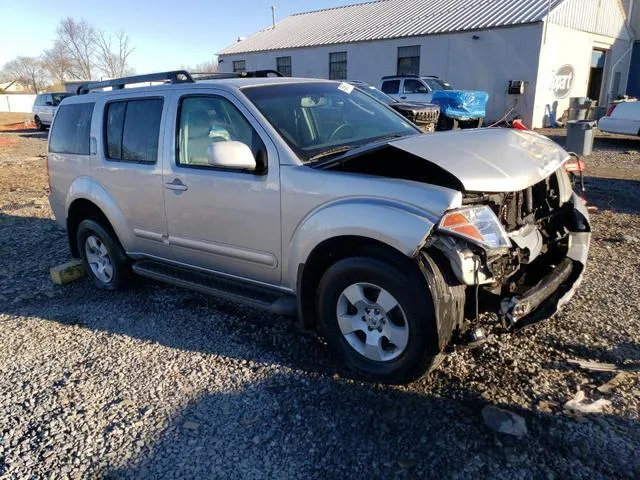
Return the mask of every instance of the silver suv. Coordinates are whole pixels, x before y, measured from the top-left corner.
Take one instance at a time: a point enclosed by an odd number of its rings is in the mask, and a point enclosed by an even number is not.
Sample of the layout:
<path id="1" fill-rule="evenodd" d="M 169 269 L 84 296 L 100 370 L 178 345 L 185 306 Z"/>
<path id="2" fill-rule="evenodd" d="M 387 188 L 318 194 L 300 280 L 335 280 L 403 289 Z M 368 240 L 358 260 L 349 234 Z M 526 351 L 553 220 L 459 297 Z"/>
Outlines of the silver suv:
<path id="1" fill-rule="evenodd" d="M 401 115 L 345 82 L 244 75 L 197 81 L 182 71 L 89 84 L 61 103 L 50 134 L 48 160 L 51 205 L 58 222 L 67 228 L 71 253 L 82 260 L 96 287 L 115 291 L 130 284 L 132 273 L 257 306 L 281 315 L 297 316 L 304 327 L 317 328 L 340 358 L 367 378 L 400 384 L 429 372 L 454 345 L 479 341 L 488 327 L 514 330 L 550 316 L 572 296 L 584 273 L 591 234 L 587 210 L 572 190 L 563 166 L 570 156 L 553 142 L 535 133 L 501 129 L 483 129 L 425 135 Z M 160 86 L 123 88 L 126 83 L 164 81 Z"/>

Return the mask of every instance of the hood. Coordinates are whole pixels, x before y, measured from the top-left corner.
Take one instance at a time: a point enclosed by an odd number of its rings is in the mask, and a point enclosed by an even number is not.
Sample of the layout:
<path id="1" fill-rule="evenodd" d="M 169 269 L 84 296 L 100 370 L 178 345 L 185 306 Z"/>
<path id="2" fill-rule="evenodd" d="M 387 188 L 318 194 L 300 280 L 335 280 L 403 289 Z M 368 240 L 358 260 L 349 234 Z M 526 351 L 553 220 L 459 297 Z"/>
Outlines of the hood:
<path id="1" fill-rule="evenodd" d="M 426 135 L 417 135 L 388 142 L 394 147 L 412 154 L 440 167 L 458 179 L 466 191 L 491 192 L 509 192 L 522 190 L 539 182 L 558 169 L 569 157 L 568 153 L 553 141 L 534 132 L 500 128 L 482 129 L 437 133 Z"/>
<path id="2" fill-rule="evenodd" d="M 398 108 L 423 109 L 439 109 L 439 106 L 435 104 L 422 102 L 404 101 L 398 101 L 390 104 L 391 107 Z"/>

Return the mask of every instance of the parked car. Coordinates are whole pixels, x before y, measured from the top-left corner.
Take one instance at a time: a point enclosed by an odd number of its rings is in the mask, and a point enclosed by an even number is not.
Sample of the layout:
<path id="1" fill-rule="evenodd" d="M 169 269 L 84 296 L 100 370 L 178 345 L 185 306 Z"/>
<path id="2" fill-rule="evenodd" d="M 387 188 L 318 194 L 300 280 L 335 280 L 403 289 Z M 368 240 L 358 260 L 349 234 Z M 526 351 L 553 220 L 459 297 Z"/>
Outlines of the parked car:
<path id="1" fill-rule="evenodd" d="M 548 317 L 570 300 L 584 273 L 591 235 L 587 210 L 572 190 L 564 166 L 570 155 L 552 141 L 535 133 L 504 129 L 482 129 L 425 135 L 413 124 L 350 84 L 324 80 L 285 78 L 225 78 L 195 82 L 187 72 L 181 71 L 87 84 L 59 107 L 49 136 L 48 159 L 51 205 L 58 223 L 66 228 L 72 255 L 80 258 L 96 287 L 111 291 L 128 286 L 132 273 L 259 307 L 278 314 L 297 316 L 304 327 L 318 329 L 338 356 L 368 379 L 397 383 L 409 382 L 435 367 L 452 346 L 477 340 L 483 311 L 494 311 L 508 329 L 516 329 Z M 166 81 L 163 85 L 124 89 L 124 82 Z"/>
<path id="2" fill-rule="evenodd" d="M 613 103 L 609 108 L 605 117 L 601 118 L 598 123 L 598 128 L 603 132 L 632 135 L 640 136 L 640 101 L 633 101 L 627 102 Z"/>
<path id="3" fill-rule="evenodd" d="M 433 103 L 440 107 L 440 116 L 438 126 L 438 130 L 449 130 L 458 126 L 462 128 L 476 128 L 481 126 L 486 115 L 486 105 L 489 97 L 488 93 L 480 91 L 470 91 L 454 90 L 451 85 L 435 76 L 421 76 L 415 75 L 399 76 L 383 76 L 378 89 L 397 100 L 415 102 Z"/>
<path id="4" fill-rule="evenodd" d="M 73 95 L 69 93 L 48 93 L 37 95 L 33 105 L 32 112 L 34 116 L 34 120 L 36 127 L 40 130 L 44 130 L 44 128 L 51 125 L 56 110 L 63 98 Z"/>
<path id="5" fill-rule="evenodd" d="M 365 82 L 359 81 L 349 81 L 348 83 L 356 87 L 392 108 L 426 132 L 434 132 L 437 124 L 440 113 L 440 109 L 437 105 L 428 103 L 406 102 L 402 102 L 398 101 Z"/>

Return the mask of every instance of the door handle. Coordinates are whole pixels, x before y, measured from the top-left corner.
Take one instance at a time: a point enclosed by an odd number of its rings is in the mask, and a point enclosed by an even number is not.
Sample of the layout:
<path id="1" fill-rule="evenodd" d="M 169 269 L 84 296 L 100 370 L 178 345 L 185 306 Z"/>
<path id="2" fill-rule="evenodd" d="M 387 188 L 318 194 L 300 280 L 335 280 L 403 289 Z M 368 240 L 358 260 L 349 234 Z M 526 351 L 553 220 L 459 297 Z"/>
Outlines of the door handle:
<path id="1" fill-rule="evenodd" d="M 165 184 L 165 188 L 176 191 L 184 191 L 188 190 L 188 186 L 182 183 L 181 180 L 176 178 L 172 182 L 166 183 Z"/>
<path id="2" fill-rule="evenodd" d="M 399 97 L 403 100 L 404 100 L 408 97 L 404 96 Z"/>

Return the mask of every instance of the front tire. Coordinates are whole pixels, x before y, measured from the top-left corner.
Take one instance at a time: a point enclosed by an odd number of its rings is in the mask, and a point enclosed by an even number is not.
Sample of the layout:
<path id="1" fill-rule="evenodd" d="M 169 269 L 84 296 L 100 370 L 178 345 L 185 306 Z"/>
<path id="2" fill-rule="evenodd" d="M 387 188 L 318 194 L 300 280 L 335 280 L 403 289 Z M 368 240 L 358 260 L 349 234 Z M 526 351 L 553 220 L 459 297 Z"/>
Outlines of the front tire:
<path id="1" fill-rule="evenodd" d="M 480 119 L 474 119 L 463 121 L 459 121 L 459 125 L 460 129 L 474 129 L 479 128 L 482 126 L 483 122 L 483 118 L 478 118 Z"/>
<path id="2" fill-rule="evenodd" d="M 79 225 L 77 232 L 77 246 L 87 274 L 93 281 L 97 288 L 107 290 L 118 290 L 126 287 L 130 284 L 131 272 L 129 262 L 124 251 L 113 234 L 94 220 L 84 220 Z"/>
<path id="3" fill-rule="evenodd" d="M 372 380 L 395 384 L 406 383 L 418 378 L 437 366 L 441 357 L 438 347 L 438 335 L 433 301 L 428 287 L 418 270 L 407 272 L 380 260 L 366 257 L 355 257 L 339 261 L 327 270 L 321 280 L 317 297 L 317 311 L 321 329 L 332 350 L 350 367 Z"/>

